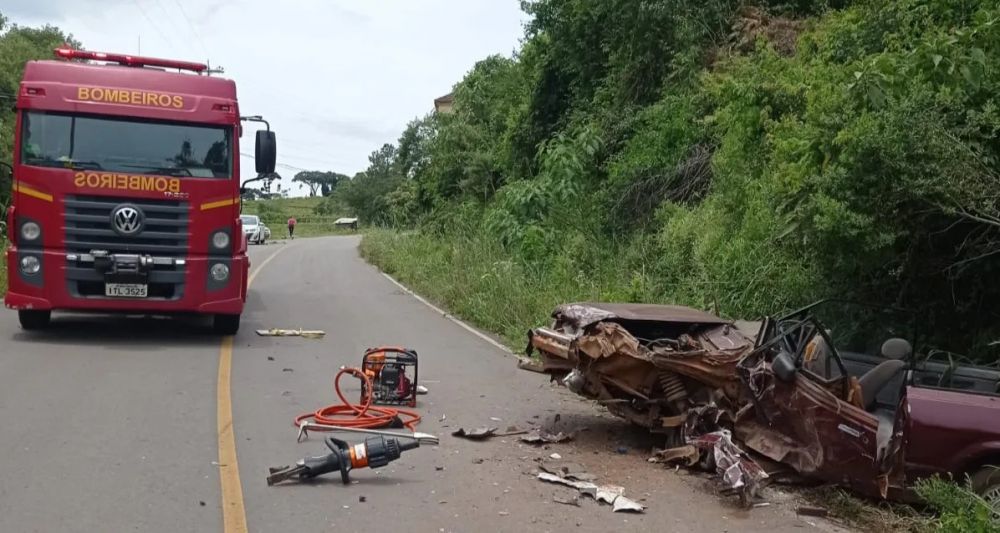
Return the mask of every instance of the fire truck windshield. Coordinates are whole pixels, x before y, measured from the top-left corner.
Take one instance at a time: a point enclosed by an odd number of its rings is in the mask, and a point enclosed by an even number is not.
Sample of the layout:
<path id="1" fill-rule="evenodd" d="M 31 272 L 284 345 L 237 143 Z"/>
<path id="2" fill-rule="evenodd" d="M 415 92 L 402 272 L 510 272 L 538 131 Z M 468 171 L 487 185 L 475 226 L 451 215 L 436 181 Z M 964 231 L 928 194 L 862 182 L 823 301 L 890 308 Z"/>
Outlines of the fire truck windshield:
<path id="1" fill-rule="evenodd" d="M 155 174 L 182 177 L 209 178 L 229 178 L 232 173 L 232 129 L 222 126 L 157 121 L 127 118 L 42 112 L 26 112 L 23 117 L 21 164 L 37 166 L 108 171 L 139 174 Z"/>

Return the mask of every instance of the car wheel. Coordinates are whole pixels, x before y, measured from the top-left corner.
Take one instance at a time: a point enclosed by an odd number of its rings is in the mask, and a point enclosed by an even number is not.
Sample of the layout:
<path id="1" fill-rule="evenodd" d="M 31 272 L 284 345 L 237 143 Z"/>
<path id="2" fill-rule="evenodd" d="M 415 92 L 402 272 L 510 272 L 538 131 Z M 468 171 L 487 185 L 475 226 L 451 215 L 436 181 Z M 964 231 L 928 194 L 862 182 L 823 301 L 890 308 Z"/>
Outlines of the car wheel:
<path id="1" fill-rule="evenodd" d="M 51 311 L 29 310 L 18 310 L 18 316 L 22 329 L 30 331 L 44 329 L 49 325 L 51 317 Z"/>
<path id="2" fill-rule="evenodd" d="M 213 319 L 213 329 L 217 334 L 224 335 L 234 335 L 239 331 L 241 315 L 237 314 L 216 314 Z"/>
<path id="3" fill-rule="evenodd" d="M 1000 512 L 1000 466 L 994 465 L 986 465 L 972 475 L 971 482 L 973 490 L 983 498 L 993 509 L 995 514 Z"/>

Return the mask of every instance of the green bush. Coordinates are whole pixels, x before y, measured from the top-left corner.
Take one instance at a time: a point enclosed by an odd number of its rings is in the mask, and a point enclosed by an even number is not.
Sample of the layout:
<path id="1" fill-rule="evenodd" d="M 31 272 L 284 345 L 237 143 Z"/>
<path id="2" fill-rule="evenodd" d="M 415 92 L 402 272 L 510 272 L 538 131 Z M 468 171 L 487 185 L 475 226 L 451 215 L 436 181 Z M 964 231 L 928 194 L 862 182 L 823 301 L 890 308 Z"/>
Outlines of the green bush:
<path id="1" fill-rule="evenodd" d="M 969 488 L 935 477 L 919 482 L 916 488 L 919 495 L 938 515 L 935 521 L 936 530 L 943 533 L 995 533 L 1000 531 L 1000 523 L 995 510 Z"/>

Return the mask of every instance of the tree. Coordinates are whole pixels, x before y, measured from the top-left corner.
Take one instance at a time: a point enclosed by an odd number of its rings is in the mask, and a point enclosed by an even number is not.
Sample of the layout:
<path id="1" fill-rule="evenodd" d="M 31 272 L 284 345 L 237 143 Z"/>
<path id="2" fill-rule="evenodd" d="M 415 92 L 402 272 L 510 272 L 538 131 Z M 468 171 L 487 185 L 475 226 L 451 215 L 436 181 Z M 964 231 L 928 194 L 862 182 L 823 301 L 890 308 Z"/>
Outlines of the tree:
<path id="1" fill-rule="evenodd" d="M 14 115 L 12 110 L 15 96 L 17 92 L 25 63 L 30 60 L 51 58 L 53 49 L 65 43 L 75 47 L 82 46 L 72 36 L 53 26 L 46 26 L 39 28 L 22 27 L 15 24 L 8 25 L 8 19 L 0 13 L 0 162 L 10 163 L 13 150 L 13 137 Z M 9 190 L 8 184 L 0 183 L 0 207 L 6 203 Z"/>
<path id="2" fill-rule="evenodd" d="M 327 171 L 301 171 L 294 176 L 291 181 L 300 183 L 309 187 L 310 192 L 310 196 L 316 196 L 322 189 L 325 184 L 328 188 L 328 190 L 332 192 L 342 180 L 348 179 L 348 176 L 339 173 Z M 329 193 L 323 193 L 326 197 Z"/>

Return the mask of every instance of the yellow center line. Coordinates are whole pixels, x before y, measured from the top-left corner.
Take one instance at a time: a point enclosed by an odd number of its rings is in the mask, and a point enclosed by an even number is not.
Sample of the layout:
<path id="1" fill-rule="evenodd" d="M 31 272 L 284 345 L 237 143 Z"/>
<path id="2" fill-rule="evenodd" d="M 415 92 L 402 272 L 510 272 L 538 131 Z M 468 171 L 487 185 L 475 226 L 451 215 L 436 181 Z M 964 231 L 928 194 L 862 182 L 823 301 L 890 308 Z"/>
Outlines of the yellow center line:
<path id="1" fill-rule="evenodd" d="M 237 459 L 233 425 L 231 394 L 231 375 L 233 344 L 233 336 L 227 336 L 221 341 L 217 389 L 217 426 L 219 457 L 219 467 L 221 487 L 224 533 L 247 533 L 246 515 Z M 279 248 L 262 262 L 248 278 L 248 288 L 266 265 L 288 246 Z"/>

